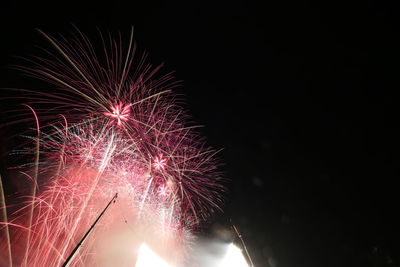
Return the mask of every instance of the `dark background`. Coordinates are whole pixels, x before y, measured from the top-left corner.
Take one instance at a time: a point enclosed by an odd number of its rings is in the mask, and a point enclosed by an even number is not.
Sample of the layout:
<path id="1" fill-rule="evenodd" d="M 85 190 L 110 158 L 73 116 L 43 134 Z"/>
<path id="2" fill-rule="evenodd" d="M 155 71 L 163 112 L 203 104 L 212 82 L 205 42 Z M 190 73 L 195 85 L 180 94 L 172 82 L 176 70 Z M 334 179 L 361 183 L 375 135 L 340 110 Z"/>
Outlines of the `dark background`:
<path id="1" fill-rule="evenodd" d="M 212 232 L 216 224 L 229 227 L 231 221 L 241 230 L 256 267 L 383 266 L 400 266 L 398 187 L 400 142 L 398 92 L 400 85 L 400 49 L 398 15 L 399 7 L 387 1 L 307 1 L 283 0 L 260 3 L 244 1 L 213 2 L 209 1 L 195 1 L 152 3 L 145 1 L 90 3 L 55 2 L 51 4 L 4 1 L 0 5 L 0 87 L 11 87 L 21 82 L 22 77 L 6 68 L 14 62 L 13 55 L 24 56 L 34 51 L 33 45 L 47 46 L 46 42 L 34 29 L 38 27 L 49 33 L 69 33 L 73 23 L 90 36 L 97 26 L 106 31 L 128 33 L 130 25 L 135 25 L 135 38 L 139 46 L 149 51 L 151 61 L 155 63 L 166 62 L 165 71 L 176 70 L 176 77 L 185 81 L 178 91 L 186 95 L 187 103 L 194 120 L 205 126 L 202 132 L 213 146 L 224 149 L 220 154 L 225 175 L 230 180 L 224 214 L 215 215 L 208 231 Z"/>

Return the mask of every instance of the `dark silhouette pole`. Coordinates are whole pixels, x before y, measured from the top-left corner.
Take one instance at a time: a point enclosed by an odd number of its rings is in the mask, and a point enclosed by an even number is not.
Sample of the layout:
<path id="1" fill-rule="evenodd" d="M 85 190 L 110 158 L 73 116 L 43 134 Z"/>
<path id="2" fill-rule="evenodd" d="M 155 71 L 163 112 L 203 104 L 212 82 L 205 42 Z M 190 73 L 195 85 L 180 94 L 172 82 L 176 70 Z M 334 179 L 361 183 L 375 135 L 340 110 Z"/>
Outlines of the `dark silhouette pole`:
<path id="1" fill-rule="evenodd" d="M 98 222 L 101 218 L 112 203 L 115 203 L 117 196 L 118 198 L 118 193 L 116 193 L 94 222 L 89 229 L 85 234 L 80 241 L 73 250 L 62 266 L 63 267 L 67 267 L 71 263 L 77 252 L 83 245 L 84 242 L 89 235 L 92 231 Z"/>

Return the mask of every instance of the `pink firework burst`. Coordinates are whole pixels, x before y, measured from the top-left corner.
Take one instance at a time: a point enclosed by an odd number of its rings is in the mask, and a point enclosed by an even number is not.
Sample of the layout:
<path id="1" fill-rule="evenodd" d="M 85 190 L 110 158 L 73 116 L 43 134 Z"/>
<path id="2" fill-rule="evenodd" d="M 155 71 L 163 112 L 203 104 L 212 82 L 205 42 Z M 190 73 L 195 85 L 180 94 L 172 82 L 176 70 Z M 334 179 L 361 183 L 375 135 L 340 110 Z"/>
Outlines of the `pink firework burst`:
<path id="1" fill-rule="evenodd" d="M 117 206 L 111 209 L 71 264 L 78 266 L 98 265 L 108 260 L 104 256 L 109 248 L 103 246 L 114 236 L 132 237 L 124 248 L 138 247 L 138 237 L 162 251 L 169 246 L 169 253 L 163 253 L 173 261 L 181 258 L 181 249 L 189 237 L 188 233 L 219 207 L 223 188 L 215 159 L 216 150 L 206 145 L 204 140 L 196 131 L 196 126 L 190 125 L 185 110 L 178 104 L 180 100 L 172 90 L 177 84 L 170 74 L 158 75 L 161 66 L 153 67 L 146 63 L 146 55 L 137 60 L 134 54 L 136 49 L 131 35 L 126 47 L 121 43 L 100 35 L 103 46 L 99 55 L 86 36 L 78 31 L 73 39 L 61 38 L 57 39 L 41 32 L 55 49 L 55 53 L 47 51 L 45 57 L 36 57 L 30 60 L 33 66 L 19 68 L 29 75 L 53 84 L 57 89 L 50 93 L 31 90 L 22 90 L 28 97 L 28 106 L 41 121 L 38 136 L 33 139 L 36 145 L 34 171 L 27 174 L 38 186 L 28 198 L 26 204 L 12 216 L 12 220 L 2 223 L 11 229 L 12 237 L 7 250 L 22 252 L 8 259 L 22 266 L 61 266 L 104 206 L 118 192 Z M 114 262 L 114 266 L 125 266 Z M 162 238 L 163 242 L 154 241 Z"/>
<path id="2" fill-rule="evenodd" d="M 122 126 L 122 122 L 124 122 L 128 121 L 130 113 L 130 104 L 126 104 L 120 103 L 110 107 L 112 113 L 106 112 L 102 113 L 106 116 L 115 119 L 116 123 L 118 126 Z"/>

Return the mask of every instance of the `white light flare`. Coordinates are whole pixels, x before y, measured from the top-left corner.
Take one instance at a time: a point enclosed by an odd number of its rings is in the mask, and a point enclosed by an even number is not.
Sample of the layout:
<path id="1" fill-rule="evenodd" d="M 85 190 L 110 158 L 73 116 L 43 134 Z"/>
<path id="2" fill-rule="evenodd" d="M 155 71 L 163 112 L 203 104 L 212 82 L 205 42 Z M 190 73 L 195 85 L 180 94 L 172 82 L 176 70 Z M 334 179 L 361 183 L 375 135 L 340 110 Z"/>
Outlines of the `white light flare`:
<path id="1" fill-rule="evenodd" d="M 173 266 L 167 263 L 157 255 L 145 244 L 141 244 L 140 248 L 139 249 L 138 258 L 136 262 L 136 266 L 134 267 L 173 267 Z"/>
<path id="2" fill-rule="evenodd" d="M 241 250 L 233 244 L 230 244 L 224 257 L 217 267 L 249 267 L 243 255 Z"/>

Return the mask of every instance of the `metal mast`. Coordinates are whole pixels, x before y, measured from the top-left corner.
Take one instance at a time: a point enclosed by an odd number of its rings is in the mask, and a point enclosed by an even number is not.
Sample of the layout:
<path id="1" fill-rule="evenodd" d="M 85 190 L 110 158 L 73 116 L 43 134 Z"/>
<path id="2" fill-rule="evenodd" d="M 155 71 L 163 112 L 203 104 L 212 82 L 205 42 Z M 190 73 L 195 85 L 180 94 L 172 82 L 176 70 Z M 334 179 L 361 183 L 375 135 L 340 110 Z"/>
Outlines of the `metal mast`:
<path id="1" fill-rule="evenodd" d="M 96 225 L 109 207 L 112 203 L 115 203 L 117 196 L 118 198 L 118 193 L 116 193 L 103 210 L 82 238 L 73 250 L 62 266 L 63 267 L 67 267 L 71 263 L 79 249 L 82 247 L 84 242 L 93 230 Z"/>

